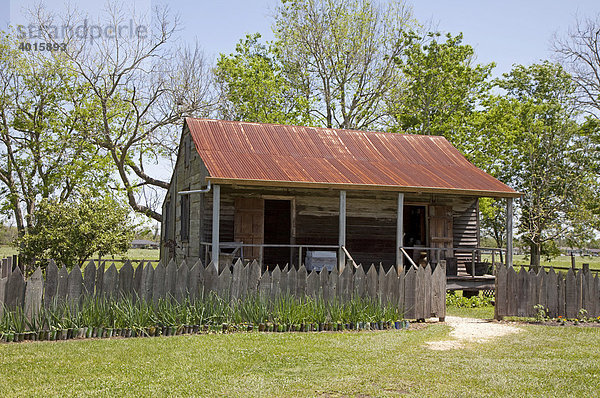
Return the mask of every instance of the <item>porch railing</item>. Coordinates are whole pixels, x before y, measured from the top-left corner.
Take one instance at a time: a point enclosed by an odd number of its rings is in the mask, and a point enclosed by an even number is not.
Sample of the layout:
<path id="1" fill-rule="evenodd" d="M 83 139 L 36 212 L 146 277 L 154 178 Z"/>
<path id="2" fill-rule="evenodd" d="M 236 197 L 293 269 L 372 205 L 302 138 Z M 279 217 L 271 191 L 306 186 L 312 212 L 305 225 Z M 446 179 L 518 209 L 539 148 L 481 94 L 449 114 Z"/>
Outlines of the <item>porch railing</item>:
<path id="1" fill-rule="evenodd" d="M 452 258 L 456 258 L 458 262 L 464 264 L 468 275 L 476 277 L 476 263 L 482 262 L 482 257 L 487 256 L 493 269 L 498 260 L 506 265 L 506 249 L 502 248 L 476 247 L 434 247 L 418 246 L 408 247 L 399 247 L 407 263 L 414 267 L 418 267 L 419 258 L 424 254 L 427 262 L 437 264 L 440 260 Z M 330 250 L 343 251 L 352 264 L 356 266 L 354 259 L 346 247 L 337 245 L 287 244 L 252 244 L 240 242 L 220 242 L 219 247 L 220 251 L 224 249 L 232 251 L 225 253 L 221 253 L 222 256 L 244 259 L 244 248 L 259 248 L 259 263 L 263 264 L 264 248 L 286 248 L 298 250 L 297 256 L 298 264 L 303 264 L 303 254 L 307 249 Z M 212 245 L 210 242 L 200 242 L 205 249 L 204 257 L 206 265 L 211 260 L 209 257 Z M 467 269 L 467 263 L 470 263 L 470 270 Z M 296 255 L 290 254 L 290 260 Z M 413 256 L 411 258 L 409 252 L 412 252 Z"/>
<path id="2" fill-rule="evenodd" d="M 411 247 L 401 247 L 400 249 L 404 256 L 412 266 L 415 266 L 424 252 L 427 262 L 438 264 L 439 260 L 451 258 L 462 258 L 462 263 L 465 264 L 465 268 L 467 263 L 470 262 L 470 276 L 476 277 L 476 263 L 482 262 L 482 255 L 491 256 L 492 275 L 497 261 L 506 264 L 506 249 L 502 248 L 476 247 L 436 247 L 415 246 Z M 407 251 L 412 251 L 413 255 L 412 258 Z M 415 252 L 419 254 L 415 257 Z M 465 269 L 468 275 L 468 269 Z"/>
<path id="3" fill-rule="evenodd" d="M 298 249 L 298 265 L 303 264 L 302 258 L 303 250 L 306 249 L 326 249 L 333 250 L 331 249 L 340 250 L 340 245 L 323 245 L 301 244 L 249 244 L 241 242 L 221 242 L 219 245 L 219 249 L 232 249 L 232 253 L 222 253 L 225 255 L 234 256 L 244 260 L 243 248 L 259 247 L 259 263 L 263 265 L 264 248 L 283 248 Z M 205 248 L 205 263 L 209 263 L 209 258 L 208 258 L 212 244 L 208 242 L 200 242 Z"/>

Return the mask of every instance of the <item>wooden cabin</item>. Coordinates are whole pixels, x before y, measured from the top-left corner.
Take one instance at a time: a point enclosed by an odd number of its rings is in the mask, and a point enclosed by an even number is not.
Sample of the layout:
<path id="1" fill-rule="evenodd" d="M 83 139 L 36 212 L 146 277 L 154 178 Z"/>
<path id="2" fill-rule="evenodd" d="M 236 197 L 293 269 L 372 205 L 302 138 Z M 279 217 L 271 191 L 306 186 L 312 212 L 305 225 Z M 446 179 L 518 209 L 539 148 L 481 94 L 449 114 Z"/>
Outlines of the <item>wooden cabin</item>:
<path id="1" fill-rule="evenodd" d="M 222 265 L 238 258 L 245 261 L 257 259 L 265 268 L 309 262 L 329 266 L 332 258 L 342 268 L 349 260 L 354 264 L 380 264 L 387 269 L 391 266 L 456 258 L 460 264 L 469 261 L 479 244 L 478 197 L 506 198 L 512 212 L 512 200 L 518 193 L 473 165 L 443 137 L 360 131 L 187 118 L 184 124 L 178 158 L 163 206 L 161 260 L 166 262 L 172 258 L 189 263 L 199 259 L 205 263 L 219 259 Z"/>

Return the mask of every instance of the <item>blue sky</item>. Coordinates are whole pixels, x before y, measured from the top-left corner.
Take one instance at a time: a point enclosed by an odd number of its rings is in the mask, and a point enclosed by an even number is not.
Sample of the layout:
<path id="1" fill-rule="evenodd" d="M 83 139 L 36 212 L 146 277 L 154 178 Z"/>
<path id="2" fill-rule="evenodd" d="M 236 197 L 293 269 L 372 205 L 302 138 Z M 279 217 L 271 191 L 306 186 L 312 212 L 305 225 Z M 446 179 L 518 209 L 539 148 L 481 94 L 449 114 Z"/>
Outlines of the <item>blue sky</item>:
<path id="1" fill-rule="evenodd" d="M 555 32 L 563 34 L 573 22 L 576 16 L 594 16 L 600 13 L 600 1 L 596 0 L 545 0 L 522 0 L 486 1 L 482 0 L 432 1 L 410 0 L 415 16 L 422 24 L 430 21 L 441 31 L 455 33 L 464 32 L 464 42 L 473 45 L 480 63 L 497 62 L 496 75 L 509 71 L 513 63 L 528 64 L 552 57 L 549 47 L 552 36 Z M 205 1 L 173 0 L 168 2 L 172 12 L 178 14 L 181 22 L 180 40 L 193 43 L 196 39 L 209 57 L 216 57 L 220 52 L 229 53 L 233 51 L 238 40 L 248 33 L 260 32 L 267 40 L 273 37 L 270 28 L 277 0 L 220 0 Z M 8 22 L 20 23 L 24 21 L 25 9 L 36 3 L 36 0 L 0 0 L 0 26 L 5 27 Z M 105 4 L 98 0 L 82 0 L 71 4 L 76 4 L 83 10 L 92 14 Z M 135 4 L 136 9 L 142 10 L 165 0 L 130 0 L 128 4 Z M 46 0 L 47 7 L 59 10 L 64 6 L 64 0 Z"/>

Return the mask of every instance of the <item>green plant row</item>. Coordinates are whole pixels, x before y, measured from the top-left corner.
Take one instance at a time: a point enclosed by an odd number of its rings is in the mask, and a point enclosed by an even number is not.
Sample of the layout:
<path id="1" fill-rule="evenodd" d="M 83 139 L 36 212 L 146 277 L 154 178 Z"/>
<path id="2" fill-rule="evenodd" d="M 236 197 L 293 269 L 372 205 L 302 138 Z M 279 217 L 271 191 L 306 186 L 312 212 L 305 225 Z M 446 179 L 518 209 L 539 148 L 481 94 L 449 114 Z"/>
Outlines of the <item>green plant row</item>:
<path id="1" fill-rule="evenodd" d="M 258 297 L 249 297 L 241 300 L 227 301 L 213 294 L 206 297 L 179 302 L 169 299 L 162 299 L 156 302 L 146 302 L 129 297 L 118 300 L 99 298 L 86 299 L 79 307 L 63 302 L 54 302 L 47 308 L 42 308 L 31 320 L 19 309 L 9 312 L 6 308 L 0 320 L 0 334 L 4 341 L 36 340 L 40 339 L 49 340 L 90 337 L 135 336 L 152 336 L 200 332 L 261 331 L 306 331 L 379 329 L 398 329 L 407 327 L 402 314 L 396 306 L 380 304 L 372 300 L 357 297 L 347 302 L 289 296 L 282 296 L 274 300 L 265 300 Z"/>
<path id="2" fill-rule="evenodd" d="M 448 307 L 467 308 L 476 308 L 489 307 L 493 306 L 494 299 L 491 297 L 481 295 L 475 296 L 468 298 L 458 295 L 453 292 L 447 292 L 446 297 L 446 304 Z"/>

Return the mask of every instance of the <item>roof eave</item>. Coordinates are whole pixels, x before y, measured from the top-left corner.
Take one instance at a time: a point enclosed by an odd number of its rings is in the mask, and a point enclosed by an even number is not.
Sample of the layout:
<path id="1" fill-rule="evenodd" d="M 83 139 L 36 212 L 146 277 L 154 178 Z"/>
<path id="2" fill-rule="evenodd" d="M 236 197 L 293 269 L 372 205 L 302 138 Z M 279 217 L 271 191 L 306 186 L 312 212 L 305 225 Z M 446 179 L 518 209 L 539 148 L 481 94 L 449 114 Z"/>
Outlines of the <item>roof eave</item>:
<path id="1" fill-rule="evenodd" d="M 212 177 L 206 177 L 214 184 L 260 186 L 277 187 L 300 188 L 353 190 L 389 191 L 394 192 L 421 193 L 431 193 L 461 195 L 481 197 L 504 198 L 518 198 L 524 194 L 518 192 L 479 190 L 471 190 L 450 188 L 411 186 L 377 185 L 365 184 L 339 183 L 313 182 L 304 182 L 273 180 L 239 179 Z"/>

